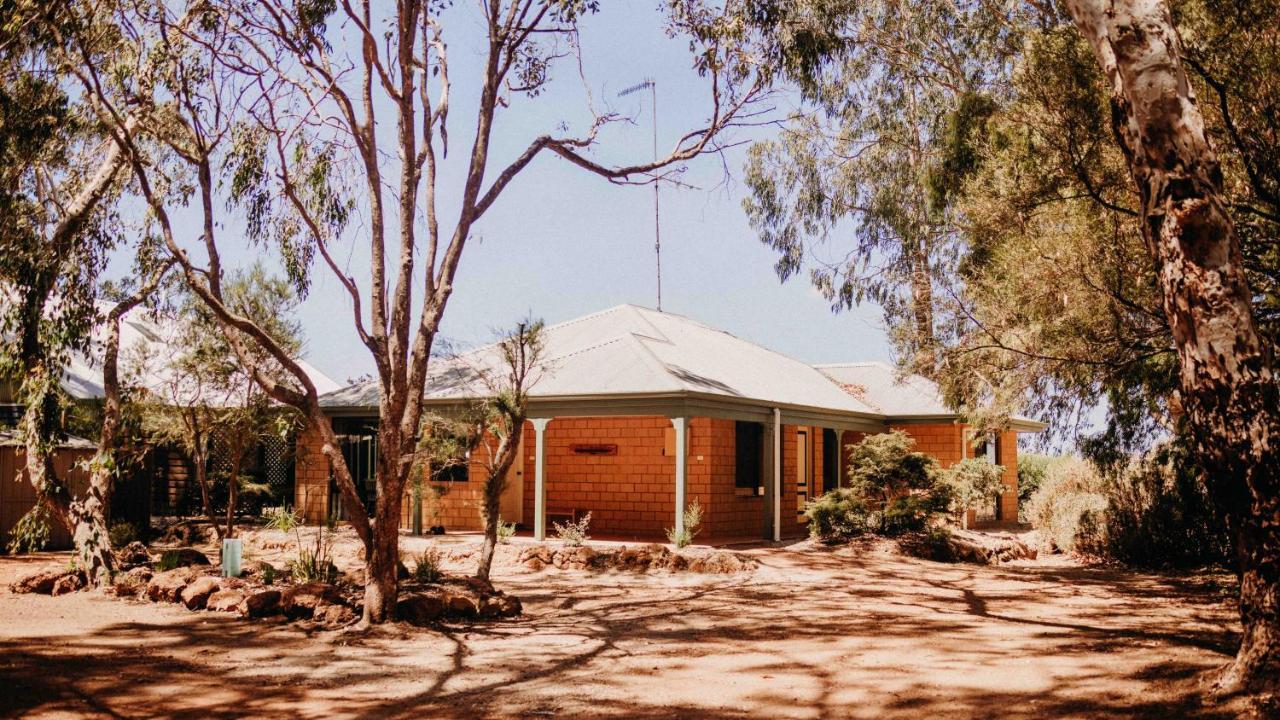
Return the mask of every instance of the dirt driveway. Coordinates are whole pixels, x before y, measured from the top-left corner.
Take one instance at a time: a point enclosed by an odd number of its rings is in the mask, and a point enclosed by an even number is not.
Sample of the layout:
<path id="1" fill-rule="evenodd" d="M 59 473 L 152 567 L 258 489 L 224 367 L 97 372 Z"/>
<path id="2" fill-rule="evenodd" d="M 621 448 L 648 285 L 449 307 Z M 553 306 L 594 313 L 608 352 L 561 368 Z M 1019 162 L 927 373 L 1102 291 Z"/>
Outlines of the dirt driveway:
<path id="1" fill-rule="evenodd" d="M 1212 579 L 1167 577 L 1079 567 L 1060 559 L 993 568 L 930 563 L 879 551 L 831 550 L 806 545 L 749 551 L 762 564 L 755 573 L 727 576 L 526 571 L 502 564 L 496 582 L 525 600 L 526 616 L 513 622 L 423 630 L 401 625 L 359 636 L 184 611 L 175 606 L 131 603 L 85 592 L 56 598 L 0 593 L 0 715 L 52 716 L 528 717 L 727 718 L 744 717 L 857 718 L 1234 717 L 1245 708 L 1202 700 L 1200 677 L 1229 659 L 1236 630 L 1226 592 Z M 0 558 L 0 580 L 6 583 L 40 561 Z"/>

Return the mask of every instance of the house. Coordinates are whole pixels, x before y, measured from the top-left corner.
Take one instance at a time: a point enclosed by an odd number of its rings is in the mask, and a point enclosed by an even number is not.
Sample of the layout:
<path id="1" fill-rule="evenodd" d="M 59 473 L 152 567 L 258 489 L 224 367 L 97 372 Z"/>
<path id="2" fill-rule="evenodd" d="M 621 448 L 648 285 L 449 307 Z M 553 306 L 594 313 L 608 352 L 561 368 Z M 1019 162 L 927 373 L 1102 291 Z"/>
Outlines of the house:
<path id="1" fill-rule="evenodd" d="M 679 509 L 696 498 L 704 509 L 701 541 L 795 537 L 805 533 L 804 505 L 810 498 L 845 483 L 840 448 L 870 434 L 902 428 L 945 466 L 978 452 L 961 418 L 941 404 L 936 386 L 921 378 L 897 379 L 891 367 L 876 363 L 812 366 L 682 316 L 628 304 L 545 328 L 544 368 L 532 392 L 520 458 L 510 471 L 501 516 L 544 538 L 552 522 L 591 513 L 591 532 L 597 536 L 657 539 L 683 522 Z M 343 451 L 363 496 L 371 499 L 378 405 L 376 384 L 367 381 L 322 396 L 321 401 L 343 443 Z M 483 467 L 475 460 L 456 471 L 438 473 L 431 481 L 443 494 L 427 504 L 405 502 L 404 526 L 440 524 L 451 530 L 478 530 Z M 477 370 L 497 364 L 493 346 L 434 364 L 426 392 L 428 405 L 443 412 L 487 394 Z M 296 505 L 311 522 L 341 513 L 341 503 L 317 437 L 303 432 L 298 439 Z M 989 444 L 988 456 L 1006 467 L 1006 490 L 988 520 L 1016 519 L 1017 432 L 1039 432 L 1045 425 L 1021 417 Z"/>
<path id="2" fill-rule="evenodd" d="M 188 481 L 192 474 L 189 459 L 175 448 L 151 446 L 134 469 L 115 483 L 111 513 L 112 519 L 126 520 L 144 529 L 154 514 L 189 514 L 198 509 L 198 488 Z M 182 399 L 194 395 L 168 369 L 173 356 L 184 351 L 176 323 L 157 320 L 147 309 L 139 307 L 123 315 L 120 326 L 120 366 L 122 376 L 130 375 L 138 357 L 150 358 L 131 380 L 163 399 Z M 22 445 L 14 431 L 23 409 L 17 402 L 18 382 L 0 378 L 0 548 L 6 542 L 13 524 L 35 505 L 35 491 L 24 477 Z M 61 387 L 74 402 L 89 404 L 103 401 L 104 393 L 101 363 L 104 329 L 100 324 L 94 328 L 88 352 L 74 354 L 63 371 Z M 260 447 L 248 472 L 286 495 L 291 492 L 294 454 L 291 441 L 282 440 Z M 74 491 L 88 480 L 80 465 L 94 454 L 97 445 L 82 438 L 69 438 L 57 451 L 54 462 L 60 476 L 67 477 Z M 321 392 L 337 390 L 341 386 L 304 361 L 298 361 Z M 70 536 L 54 522 L 49 548 L 70 547 Z M 204 399 L 211 404 L 224 405 L 233 400 L 217 397 Z"/>

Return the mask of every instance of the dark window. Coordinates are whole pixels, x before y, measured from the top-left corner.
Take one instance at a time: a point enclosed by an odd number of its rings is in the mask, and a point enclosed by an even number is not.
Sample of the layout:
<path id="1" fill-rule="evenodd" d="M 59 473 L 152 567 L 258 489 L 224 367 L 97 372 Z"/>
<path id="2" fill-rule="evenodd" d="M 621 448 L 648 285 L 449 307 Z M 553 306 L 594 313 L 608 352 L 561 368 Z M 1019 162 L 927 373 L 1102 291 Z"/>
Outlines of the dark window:
<path id="1" fill-rule="evenodd" d="M 469 460 L 465 457 L 456 458 L 433 473 L 433 480 L 437 482 L 466 482 L 469 478 Z"/>
<path id="2" fill-rule="evenodd" d="M 735 485 L 739 488 L 748 488 L 754 490 L 763 485 L 763 427 L 760 423 L 737 421 L 735 425 Z"/>
<path id="3" fill-rule="evenodd" d="M 839 487 L 840 457 L 840 442 L 838 433 L 831 429 L 823 429 L 823 480 L 822 493 L 829 492 Z"/>

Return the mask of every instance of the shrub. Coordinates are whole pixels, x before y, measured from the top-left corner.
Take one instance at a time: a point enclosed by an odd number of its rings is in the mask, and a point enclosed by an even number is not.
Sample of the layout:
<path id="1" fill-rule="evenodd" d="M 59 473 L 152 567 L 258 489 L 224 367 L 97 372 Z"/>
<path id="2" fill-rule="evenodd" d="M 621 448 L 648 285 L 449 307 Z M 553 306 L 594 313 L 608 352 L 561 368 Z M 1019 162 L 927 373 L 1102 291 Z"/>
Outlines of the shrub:
<path id="1" fill-rule="evenodd" d="M 1044 478 L 1028 504 L 1027 515 L 1044 540 L 1063 551 L 1097 552 L 1105 546 L 1104 526 L 1099 517 L 1107 509 L 1108 503 L 1101 478 L 1093 467 L 1081 458 L 1067 457 L 1048 464 Z"/>
<path id="2" fill-rule="evenodd" d="M 332 534 L 323 525 L 317 528 L 314 543 L 309 547 L 303 547 L 299 536 L 298 541 L 298 553 L 296 558 L 288 563 L 288 569 L 293 579 L 299 582 L 319 582 L 334 583 L 337 578 L 337 569 L 331 560 Z"/>
<path id="3" fill-rule="evenodd" d="M 509 523 L 505 523 L 499 520 L 497 531 L 497 539 L 500 544 L 509 544 L 511 538 L 515 535 L 517 526 L 515 522 Z"/>
<path id="4" fill-rule="evenodd" d="M 1165 444 L 1120 472 L 1108 474 L 1105 489 L 1109 502 L 1105 512 L 1107 554 L 1124 563 L 1143 566 L 1192 566 L 1229 561 L 1233 553 L 1226 527 L 1214 511 L 1214 504 L 1185 448 L 1174 444 Z"/>
<path id="5" fill-rule="evenodd" d="M 112 548 L 121 548 L 138 539 L 138 534 L 136 529 L 132 523 L 125 521 L 117 521 L 111 525 L 108 535 Z"/>
<path id="6" fill-rule="evenodd" d="M 302 524 L 302 518 L 297 512 L 284 506 L 265 508 L 262 515 L 266 520 L 266 526 L 283 532 L 290 532 Z"/>
<path id="7" fill-rule="evenodd" d="M 1017 470 L 1019 513 L 1019 522 L 1029 522 L 1029 516 L 1026 511 L 1032 496 L 1042 483 L 1051 464 L 1057 460 L 1054 456 L 1032 453 L 1020 453 L 1017 459 Z"/>
<path id="8" fill-rule="evenodd" d="M 915 491 L 932 489 L 936 483 L 938 467 L 936 460 L 928 455 L 913 451 L 914 440 L 902 430 L 893 432 L 871 435 L 849 449 L 849 477 L 852 487 L 868 498 L 876 497 L 887 502 L 892 498 Z"/>
<path id="9" fill-rule="evenodd" d="M 995 501 L 1004 490 L 1003 479 L 1004 468 L 979 458 L 970 458 L 962 460 L 943 472 L 943 476 L 951 494 L 955 509 L 961 513 L 963 527 L 968 527 L 968 510 L 978 508 Z"/>
<path id="10" fill-rule="evenodd" d="M 895 536 L 905 533 L 923 531 L 928 525 L 930 518 L 945 511 L 948 503 L 939 500 L 939 495 L 903 495 L 892 498 L 879 514 L 879 533 L 888 536 Z"/>
<path id="11" fill-rule="evenodd" d="M 569 547 L 579 547 L 590 537 L 587 533 L 592 513 L 588 512 L 576 522 L 553 523 L 554 530 L 557 537 L 565 545 Z"/>
<path id="12" fill-rule="evenodd" d="M 806 507 L 806 514 L 809 519 L 809 532 L 811 537 L 822 542 L 831 543 L 840 542 L 865 533 L 871 529 L 867 504 L 858 492 L 849 488 L 841 488 L 826 493 L 818 498 L 809 502 Z"/>
<path id="13" fill-rule="evenodd" d="M 684 548 L 691 544 L 700 529 L 703 513 L 699 500 L 696 498 L 687 505 L 683 513 L 683 528 L 678 532 L 673 528 L 666 528 L 666 535 L 669 541 L 678 549 Z"/>
<path id="14" fill-rule="evenodd" d="M 433 546 L 422 552 L 415 558 L 414 578 L 420 583 L 436 583 L 443 575 L 441 564 L 442 559 L 440 550 Z"/>
<path id="15" fill-rule="evenodd" d="M 274 566 L 268 563 L 263 563 L 261 566 L 261 580 L 264 585 L 273 585 L 275 581 L 277 572 Z"/>

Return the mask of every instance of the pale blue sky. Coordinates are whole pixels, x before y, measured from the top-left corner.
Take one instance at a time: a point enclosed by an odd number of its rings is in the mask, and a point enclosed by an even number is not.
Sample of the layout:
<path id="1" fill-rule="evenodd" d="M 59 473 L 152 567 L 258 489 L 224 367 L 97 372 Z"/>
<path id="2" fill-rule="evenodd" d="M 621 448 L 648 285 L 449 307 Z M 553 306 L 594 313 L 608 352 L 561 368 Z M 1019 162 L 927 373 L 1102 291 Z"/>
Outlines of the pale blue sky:
<path id="1" fill-rule="evenodd" d="M 516 179 L 476 228 L 464 253 L 442 333 L 457 348 L 486 341 L 527 314 L 554 323 L 626 302 L 652 307 L 655 299 L 651 187 L 617 187 L 548 154 L 539 158 Z M 683 179 L 699 189 L 662 189 L 663 309 L 688 316 L 808 362 L 890 359 L 879 309 L 870 304 L 836 316 L 803 276 L 782 286 L 773 271 L 774 252 L 760 244 L 740 205 L 746 189 L 740 182 L 745 148 L 740 146 L 721 159 L 712 155 L 691 162 Z M 666 38 L 657 2 L 605 3 L 602 12 L 582 22 L 584 72 L 595 102 L 636 118 L 635 124 L 616 124 L 603 132 L 597 157 L 617 162 L 645 161 L 652 153 L 647 92 L 616 99 L 617 91 L 650 75 L 658 81 L 659 151 L 706 118 L 706 84 L 692 69 L 686 40 Z M 308 341 L 308 360 L 339 382 L 369 371 L 373 365 L 351 326 L 349 300 L 325 267 L 317 265 L 312 291 L 299 313 Z M 536 137 L 566 121 L 575 130 L 587 122 L 584 88 L 573 62 L 561 61 L 554 69 L 551 89 L 535 100 L 517 99 L 496 123 L 489 178 Z M 442 176 L 442 224 L 451 230 L 457 207 L 452 202 L 474 125 L 474 73 L 482 58 L 472 3 L 459 3 L 447 28 L 453 85 L 450 160 Z M 225 219 L 221 244 L 234 264 L 248 262 L 258 251 L 247 247 L 238 217 Z M 367 283 L 367 252 L 356 237 L 349 248 L 352 275 Z M 758 129 L 736 137 L 746 139 L 774 131 Z M 785 109 L 791 99 L 782 95 L 776 102 Z"/>

